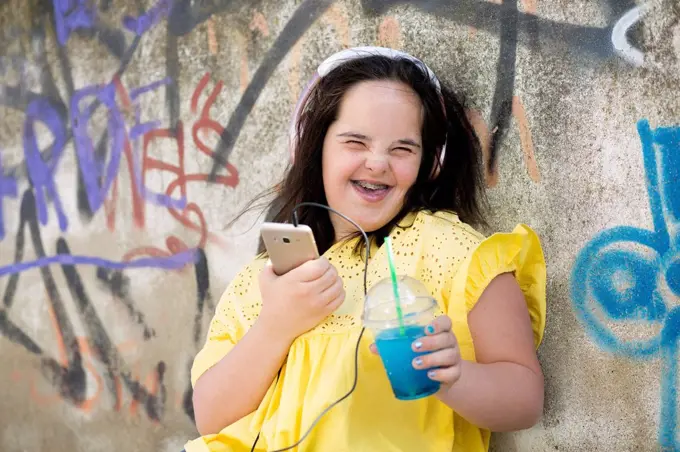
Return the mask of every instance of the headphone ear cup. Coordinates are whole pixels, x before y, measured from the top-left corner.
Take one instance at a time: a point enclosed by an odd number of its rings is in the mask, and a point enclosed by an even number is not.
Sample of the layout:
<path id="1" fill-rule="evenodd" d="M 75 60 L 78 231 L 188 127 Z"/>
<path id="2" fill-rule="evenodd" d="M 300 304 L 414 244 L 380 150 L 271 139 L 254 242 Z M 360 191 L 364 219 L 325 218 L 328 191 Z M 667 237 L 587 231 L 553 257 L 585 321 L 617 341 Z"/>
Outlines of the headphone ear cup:
<path id="1" fill-rule="evenodd" d="M 432 168 L 431 174 L 430 175 L 430 179 L 435 179 L 439 174 L 444 163 L 444 160 L 446 148 L 446 142 L 439 151 L 438 154 L 438 158 Z"/>
<path id="2" fill-rule="evenodd" d="M 297 128 L 297 124 L 311 94 L 313 90 L 320 78 L 318 72 L 315 72 L 312 78 L 308 82 L 304 88 L 299 98 L 294 110 L 289 127 L 289 145 L 290 163 L 294 165 L 296 151 L 299 138 Z"/>

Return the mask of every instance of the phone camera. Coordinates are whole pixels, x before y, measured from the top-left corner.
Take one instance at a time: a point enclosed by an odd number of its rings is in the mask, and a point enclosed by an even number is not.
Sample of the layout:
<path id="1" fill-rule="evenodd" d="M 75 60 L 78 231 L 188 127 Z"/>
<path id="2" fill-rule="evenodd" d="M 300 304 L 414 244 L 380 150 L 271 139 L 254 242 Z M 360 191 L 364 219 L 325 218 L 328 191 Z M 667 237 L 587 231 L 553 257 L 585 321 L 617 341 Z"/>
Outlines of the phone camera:
<path id="1" fill-rule="evenodd" d="M 288 237 L 284 237 L 283 240 L 284 243 L 290 243 L 290 239 Z"/>

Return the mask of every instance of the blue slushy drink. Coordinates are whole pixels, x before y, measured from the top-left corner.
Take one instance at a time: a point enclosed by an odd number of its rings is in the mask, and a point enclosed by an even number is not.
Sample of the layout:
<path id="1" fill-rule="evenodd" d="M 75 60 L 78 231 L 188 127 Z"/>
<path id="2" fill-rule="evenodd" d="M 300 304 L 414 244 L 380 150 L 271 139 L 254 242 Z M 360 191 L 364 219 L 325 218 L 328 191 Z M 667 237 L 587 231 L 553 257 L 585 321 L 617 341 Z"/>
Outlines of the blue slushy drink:
<path id="1" fill-rule="evenodd" d="M 415 369 L 412 363 L 415 358 L 426 353 L 414 352 L 412 348 L 413 342 L 418 338 L 424 336 L 424 328 L 420 326 L 405 326 L 403 333 L 399 327 L 378 332 L 375 342 L 396 398 L 402 400 L 412 400 L 432 395 L 440 389 L 440 383 L 429 378 L 427 374 L 427 370 Z"/>
<path id="2" fill-rule="evenodd" d="M 420 282 L 407 276 L 398 276 L 399 297 L 402 313 L 401 322 L 398 315 L 391 281 L 386 279 L 373 286 L 366 297 L 363 315 L 363 323 L 373 334 L 377 348 L 395 397 L 401 400 L 414 400 L 432 395 L 440 389 L 440 383 L 429 378 L 426 370 L 413 368 L 413 359 L 428 352 L 414 352 L 413 343 L 419 338 L 425 336 L 425 328 L 434 318 L 434 309 L 437 304 Z"/>

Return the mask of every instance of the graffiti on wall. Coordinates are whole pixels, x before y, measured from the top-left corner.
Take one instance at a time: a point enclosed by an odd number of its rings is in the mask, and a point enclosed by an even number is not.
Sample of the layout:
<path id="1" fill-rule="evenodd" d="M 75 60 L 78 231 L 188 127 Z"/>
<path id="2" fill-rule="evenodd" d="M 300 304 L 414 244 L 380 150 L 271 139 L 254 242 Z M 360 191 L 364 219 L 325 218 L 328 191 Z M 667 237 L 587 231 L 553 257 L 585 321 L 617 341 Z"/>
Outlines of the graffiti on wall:
<path id="1" fill-rule="evenodd" d="M 606 27 L 592 27 L 568 24 L 541 18 L 535 14 L 533 2 L 523 1 L 526 11 L 520 13 L 518 0 L 502 0 L 498 2 L 478 1 L 462 1 L 446 2 L 422 0 L 408 3 L 426 13 L 450 19 L 452 22 L 495 33 L 500 39 L 499 57 L 497 67 L 497 83 L 493 98 L 488 130 L 488 146 L 486 163 L 492 187 L 497 183 L 497 167 L 498 153 L 513 116 L 518 120 L 525 153 L 525 160 L 530 177 L 537 182 L 539 178 L 531 142 L 524 119 L 523 107 L 514 92 L 517 46 L 521 44 L 545 53 L 566 46 L 581 53 L 587 61 L 593 59 L 600 61 L 620 58 L 633 65 L 643 65 L 644 53 L 631 42 L 627 32 L 644 17 L 645 7 L 636 7 L 633 0 L 618 1 L 611 0 L 607 2 L 611 12 L 611 24 Z M 215 177 L 228 158 L 252 109 L 277 67 L 292 50 L 302 36 L 335 2 L 331 0 L 305 0 L 296 9 L 258 66 L 225 127 L 215 154 L 215 163 L 210 177 Z M 214 15 L 235 9 L 240 2 L 220 1 L 204 2 L 177 1 L 170 13 L 169 20 L 167 74 L 175 77 L 179 67 L 175 37 L 190 33 L 197 26 L 209 20 Z M 366 15 L 384 15 L 393 7 L 406 2 L 402 0 L 361 0 Z M 175 105 L 175 101 L 168 99 L 168 105 Z M 171 111 L 171 118 L 178 114 Z"/>
<path id="2" fill-rule="evenodd" d="M 498 2 L 478 1 L 460 1 L 448 2 L 423 0 L 407 2 L 400 0 L 361 0 L 366 15 L 384 15 L 393 7 L 406 2 L 426 13 L 449 19 L 453 22 L 492 32 L 499 36 L 500 46 L 497 68 L 497 80 L 488 127 L 484 124 L 483 131 L 492 130 L 482 141 L 488 140 L 486 162 L 490 185 L 496 185 L 498 152 L 513 116 L 518 120 L 528 174 L 536 182 L 540 178 L 533 153 L 533 148 L 521 103 L 514 93 L 517 48 L 520 43 L 540 52 L 547 52 L 567 46 L 582 53 L 587 59 L 606 60 L 620 58 L 634 65 L 641 65 L 644 61 L 644 55 L 629 39 L 627 34 L 630 28 L 642 19 L 645 10 L 630 0 L 621 1 L 609 0 L 612 19 L 611 25 L 602 28 L 567 24 L 540 18 L 530 6 L 526 12 L 518 11 L 518 0 L 502 0 Z M 216 160 L 211 176 L 216 175 L 219 170 L 218 164 L 226 160 L 233 148 L 246 119 L 274 70 L 304 33 L 334 1 L 331 0 L 306 0 L 297 9 L 262 61 L 231 117 L 216 151 Z M 229 6 L 231 2 L 223 1 L 212 5 L 211 9 L 202 13 L 192 12 L 191 8 L 181 10 L 194 20 L 185 22 L 183 31 L 187 32 L 211 14 Z"/>
<path id="3" fill-rule="evenodd" d="M 119 30 L 104 29 L 97 19 L 99 12 L 91 2 L 53 1 L 52 10 L 35 18 L 32 40 L 41 71 L 39 91 L 32 91 L 21 83 L 1 86 L 0 106 L 23 113 L 22 135 L 23 163 L 5 172 L 0 161 L 0 240 L 6 239 L 6 220 L 19 218 L 12 264 L 0 263 L 0 277 L 6 280 L 0 312 L 0 335 L 41 358 L 41 370 L 60 398 L 86 411 L 95 406 L 105 389 L 114 400 L 114 409 L 121 410 L 124 390 L 129 393 L 131 411 L 141 406 L 152 421 L 161 420 L 167 396 L 164 381 L 167 364 L 160 360 L 151 374 L 141 377 L 124 361 L 125 344 L 114 344 L 89 292 L 102 289 L 127 310 L 131 323 L 138 326 L 145 342 L 155 337 L 155 330 L 131 297 L 127 272 L 138 269 L 194 272 L 196 283 L 196 316 L 193 327 L 194 346 L 200 346 L 202 319 L 214 309 L 210 295 L 207 257 L 203 250 L 208 242 L 220 243 L 220 237 L 210 232 L 201 207 L 187 195 L 188 184 L 207 183 L 233 189 L 239 182 L 238 170 L 228 162 L 221 166 L 227 172 L 208 182 L 208 173 L 187 172 L 185 165 L 190 149 L 210 160 L 214 152 L 208 144 L 210 134 L 220 136 L 225 128 L 211 117 L 211 108 L 224 87 L 207 72 L 196 86 L 189 102 L 194 121 L 187 125 L 180 119 L 169 125 L 141 119 L 140 103 L 148 96 L 173 86 L 176 81 L 168 77 L 142 86 L 126 87 L 122 79 L 141 38 L 169 14 L 170 1 L 161 0 L 135 17 L 125 16 Z M 86 224 L 103 210 L 109 232 L 115 234 L 120 215 L 131 216 L 136 228 L 145 229 L 147 205 L 165 208 L 170 218 L 197 235 L 194 243 L 188 244 L 175 235 L 167 236 L 164 247 L 149 245 L 126 250 L 117 261 L 94 255 L 73 254 L 65 237 L 46 244 L 41 233 L 43 228 L 56 227 L 65 234 L 74 220 L 67 217 L 64 198 L 73 195 L 57 183 L 61 161 L 71 150 L 75 155 L 78 169 L 76 197 L 80 221 Z M 10 318 L 23 273 L 39 270 L 59 350 L 58 357 L 49 356 L 33 338 Z M 121 62 L 108 83 L 75 88 L 73 69 L 65 48 L 73 32 L 97 37 Z M 62 78 L 66 84 L 67 98 L 62 98 L 46 58 L 47 32 L 54 29 Z M 53 272 L 59 267 L 87 335 L 77 336 L 73 320 L 67 314 L 66 301 Z M 159 193 L 147 186 L 148 176 L 156 171 L 172 177 Z M 95 287 L 80 275 L 81 268 L 96 268 Z M 48 130 L 52 142 L 41 148 L 38 129 Z M 126 192 L 130 211 L 120 212 L 119 193 Z M 189 387 L 183 399 L 184 410 L 193 418 Z M 102 128 L 93 118 L 102 109 L 106 120 Z M 20 195 L 18 187 L 23 174 L 29 187 Z M 161 143 L 163 156 L 151 152 L 153 145 Z M 130 187 L 122 188 L 122 172 L 126 172 Z M 10 200 L 19 201 L 20 209 L 7 207 Z M 12 66 L 23 68 L 21 58 L 14 58 Z M 34 398 L 45 400 L 33 384 Z M 95 388 L 88 388 L 88 374 L 95 382 Z M 26 259 L 30 247 L 36 258 Z M 126 36 L 133 36 L 127 46 Z M 54 28 L 45 22 L 52 19 Z"/>
<path id="4" fill-rule="evenodd" d="M 228 189 L 238 186 L 240 173 L 228 159 L 259 97 L 287 55 L 299 58 L 299 41 L 312 25 L 325 16 L 339 31 L 341 45 L 350 46 L 347 19 L 342 19 L 333 0 L 302 0 L 248 78 L 248 60 L 241 61 L 241 96 L 224 125 L 214 119 L 213 106 L 224 88 L 223 82 L 207 72 L 195 86 L 179 86 L 181 73 L 188 70 L 180 59 L 180 39 L 205 23 L 210 53 L 219 45 L 211 22 L 216 15 L 238 13 L 244 5 L 256 9 L 258 2 L 217 0 L 211 1 L 167 0 L 137 1 L 137 14 L 126 15 L 117 26 L 100 19 L 111 9 L 110 1 L 56 0 L 32 3 L 31 48 L 0 58 L 0 78 L 11 69 L 22 75 L 17 83 L 0 83 L 0 107 L 23 114 L 20 143 L 24 158 L 3 168 L 0 159 L 0 240 L 12 240 L 15 249 L 10 261 L 0 261 L 0 279 L 4 286 L 0 311 L 0 335 L 39 358 L 44 376 L 59 399 L 86 411 L 96 406 L 106 391 L 120 410 L 126 397 L 133 412 L 142 409 L 151 420 L 160 421 L 170 396 L 165 388 L 169 363 L 159 360 L 150 372 L 141 374 L 126 359 L 128 350 L 141 344 L 117 343 L 97 311 L 94 293 L 102 293 L 124 307 L 144 343 L 156 337 L 155 320 L 146 317 L 130 289 L 130 273 L 138 270 L 180 272 L 197 281 L 192 340 L 197 348 L 202 340 L 202 320 L 214 310 L 209 284 L 209 264 L 204 248 L 209 244 L 221 245 L 220 236 L 210 231 L 199 199 L 190 199 L 188 185 L 207 184 Z M 516 53 L 519 45 L 544 53 L 565 47 L 580 53 L 589 64 L 621 59 L 638 66 L 645 58 L 625 34 L 643 15 L 632 1 L 609 1 L 612 25 L 600 28 L 559 23 L 536 16 L 535 2 L 524 0 L 432 2 L 423 0 L 409 3 L 424 13 L 448 18 L 453 23 L 497 34 L 500 44 L 496 82 L 489 119 L 482 119 L 488 144 L 486 162 L 490 173 L 497 176 L 498 153 L 513 117 L 518 123 L 527 169 L 534 182 L 539 180 L 527 116 L 515 91 Z M 163 245 L 147 244 L 122 251 L 117 259 L 74 253 L 68 239 L 45 240 L 44 231 L 48 228 L 67 234 L 79 223 L 86 225 L 103 212 L 110 235 L 117 233 L 121 218 L 131 218 L 135 227 L 145 229 L 150 208 L 163 208 L 170 219 L 195 235 L 191 244 L 174 235 L 162 238 Z M 59 353 L 54 357 L 11 317 L 22 279 L 30 272 L 39 273 Z M 75 36 L 98 42 L 119 62 L 105 83 L 76 88 L 77 57 L 68 53 L 68 45 Z M 165 27 L 165 73 L 144 84 L 128 84 L 127 71 L 141 44 L 156 27 Z M 366 16 L 384 15 L 403 0 L 361 0 Z M 75 193 L 58 181 L 69 152 L 77 162 Z M 399 22 L 392 17 L 381 25 L 382 44 L 398 42 Z M 166 111 L 155 118 L 142 120 L 142 105 L 160 99 Z M 187 171 L 187 160 L 201 158 L 211 165 L 210 172 Z M 255 14 L 250 28 L 266 37 L 269 33 L 265 17 Z M 70 296 L 86 335 L 79 335 L 66 307 Z M 171 178 L 161 187 L 148 185 L 148 179 L 159 172 Z M 190 387 L 182 395 L 183 410 L 192 417 Z M 79 217 L 70 218 L 65 206 L 74 195 Z M 182 101 L 187 103 L 192 118 L 181 118 Z M 19 224 L 16 235 L 9 236 L 9 222 Z M 84 278 L 84 271 L 94 269 L 95 280 Z M 30 53 L 35 57 L 30 65 L 24 55 Z M 160 144 L 163 156 L 151 151 Z M 58 285 L 57 276 L 62 276 L 67 285 Z M 44 399 L 35 383 L 35 397 Z M 96 120 L 102 115 L 107 119 L 103 125 Z M 35 258 L 27 258 L 32 247 Z M 28 82 L 34 77 L 37 89 Z M 47 144 L 40 135 L 51 137 Z"/>
<path id="5" fill-rule="evenodd" d="M 581 53 L 584 61 L 620 58 L 634 65 L 644 64 L 644 53 L 629 41 L 628 31 L 644 17 L 645 8 L 636 6 L 632 0 L 620 1 L 608 0 L 612 21 L 608 27 L 594 27 L 566 24 L 542 18 L 535 14 L 534 1 L 522 1 L 525 11 L 518 11 L 518 0 L 474 1 L 440 2 L 422 1 L 410 2 L 423 12 L 447 18 L 454 22 L 498 34 L 501 43 L 497 68 L 498 77 L 489 122 L 491 130 L 487 166 L 492 174 L 496 171 L 498 151 L 513 114 L 521 121 L 521 104 L 513 94 L 515 79 L 516 51 L 519 44 L 546 53 L 566 46 Z M 72 1 L 55 1 L 53 12 L 59 42 L 63 44 L 72 32 L 90 32 L 121 60 L 120 74 L 128 64 L 143 34 L 163 19 L 167 19 L 166 74 L 170 81 L 166 91 L 166 102 L 172 126 L 179 121 L 180 88 L 174 81 L 179 79 L 180 64 L 177 38 L 190 33 L 198 26 L 209 22 L 213 15 L 236 11 L 244 3 L 231 1 L 193 2 L 186 0 L 159 0 L 146 11 L 142 10 L 138 18 L 125 17 L 122 29 L 134 32 L 136 37 L 127 46 L 123 30 L 111 30 L 96 20 L 96 13 L 90 4 L 81 0 L 71 7 Z M 335 2 L 331 0 L 305 0 L 298 6 L 269 49 L 252 76 L 221 134 L 213 156 L 215 162 L 210 175 L 212 180 L 228 163 L 228 158 L 253 107 L 277 67 L 292 50 L 301 37 Z M 362 4 L 366 15 L 385 14 L 391 8 L 405 2 L 401 0 L 363 0 Z M 15 87 L 6 87 L 5 97 L 20 103 L 31 93 L 21 95 Z M 68 58 L 62 50 L 59 55 L 62 68 L 69 68 Z M 52 94 L 58 93 L 52 79 L 45 87 Z M 69 74 L 64 74 L 70 92 L 73 92 L 73 81 Z M 36 25 L 35 33 L 43 33 L 45 23 Z M 7 173 L 14 176 L 18 168 L 10 168 Z M 529 168 L 531 177 L 536 179 L 535 170 Z M 104 2 L 104 10 L 108 9 L 108 2 Z M 528 166 L 536 164 L 528 161 Z"/>
<path id="6" fill-rule="evenodd" d="M 600 346 L 612 353 L 635 359 L 661 358 L 663 365 L 661 380 L 659 444 L 670 450 L 680 450 L 678 407 L 678 368 L 680 340 L 680 305 L 675 301 L 680 294 L 680 126 L 652 129 L 646 119 L 638 122 L 638 131 L 641 140 L 649 199 L 654 229 L 648 230 L 627 226 L 620 226 L 601 232 L 586 245 L 577 257 L 573 270 L 571 289 L 576 314 L 586 329 Z M 647 325 L 652 332 L 646 340 L 627 340 L 619 336 L 611 326 L 632 323 Z"/>

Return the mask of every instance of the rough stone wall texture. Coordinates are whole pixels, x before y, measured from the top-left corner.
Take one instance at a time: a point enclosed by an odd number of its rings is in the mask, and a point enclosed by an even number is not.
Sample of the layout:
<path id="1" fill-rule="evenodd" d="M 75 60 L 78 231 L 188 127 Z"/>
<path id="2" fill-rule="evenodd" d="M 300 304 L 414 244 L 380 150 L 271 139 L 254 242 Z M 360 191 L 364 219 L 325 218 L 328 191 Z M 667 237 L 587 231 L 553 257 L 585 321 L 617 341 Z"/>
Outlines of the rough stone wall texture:
<path id="1" fill-rule="evenodd" d="M 493 439 L 498 451 L 623 451 L 680 450 L 678 346 L 680 319 L 680 2 L 663 0 L 643 4 L 628 0 L 467 0 L 463 1 L 329 0 L 228 1 L 224 0 L 1 0 L 0 5 L 0 355 L 0 451 L 175 451 L 196 434 L 191 418 L 189 368 L 220 294 L 241 265 L 251 258 L 257 237 L 256 214 L 225 227 L 250 198 L 273 184 L 285 169 L 288 119 L 300 91 L 322 58 L 347 46 L 379 44 L 400 48 L 421 57 L 466 97 L 485 145 L 494 229 L 511 229 L 517 221 L 531 224 L 543 239 L 549 270 L 548 325 L 540 355 L 547 381 L 546 411 L 541 424 L 530 430 Z"/>

